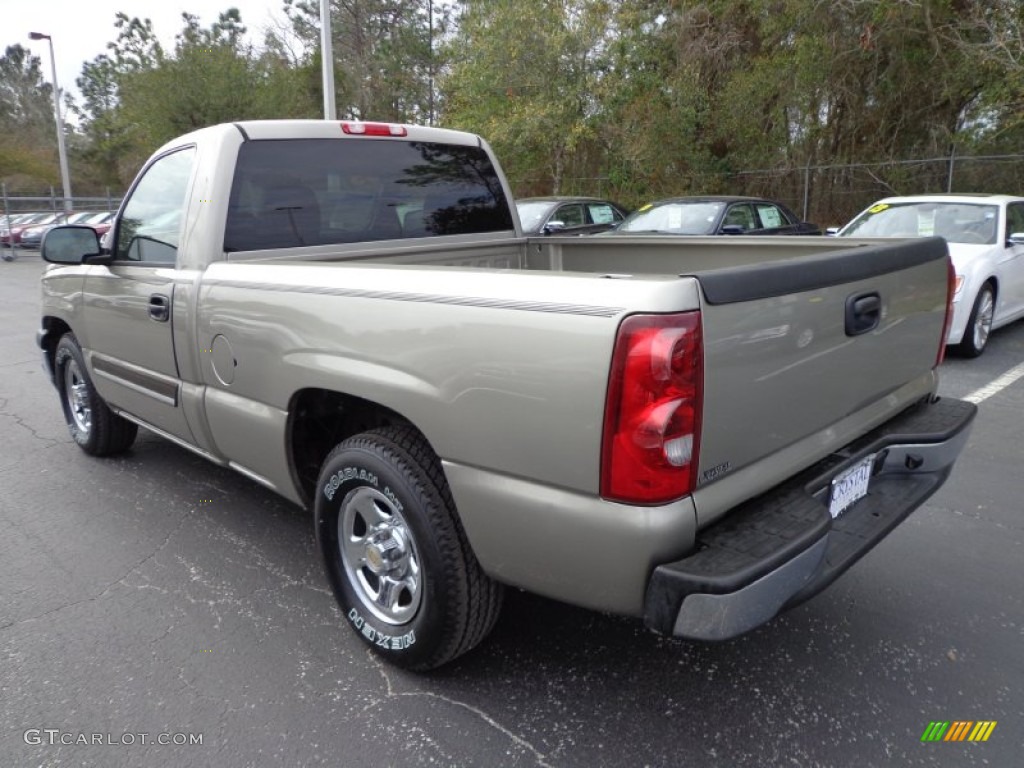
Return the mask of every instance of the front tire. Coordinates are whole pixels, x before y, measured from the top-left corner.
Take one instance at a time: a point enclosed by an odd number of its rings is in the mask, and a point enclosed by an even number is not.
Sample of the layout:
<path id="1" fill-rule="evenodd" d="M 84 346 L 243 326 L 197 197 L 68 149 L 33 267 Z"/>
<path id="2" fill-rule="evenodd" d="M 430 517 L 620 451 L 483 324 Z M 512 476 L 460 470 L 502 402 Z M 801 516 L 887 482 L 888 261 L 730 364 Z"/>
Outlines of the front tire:
<path id="1" fill-rule="evenodd" d="M 958 350 L 964 357 L 975 358 L 981 355 L 986 347 L 991 333 L 994 314 L 995 300 L 995 293 L 991 283 L 985 283 L 980 290 L 974 304 L 964 333 L 964 337 L 958 346 Z"/>
<path id="2" fill-rule="evenodd" d="M 358 636 L 377 654 L 402 667 L 421 671 L 438 667 L 475 647 L 490 632 L 499 615 L 503 588 L 484 573 L 469 545 L 437 457 L 420 434 L 407 427 L 388 427 L 356 435 L 339 444 L 324 461 L 318 481 L 314 506 L 316 534 L 330 584 L 344 616 Z"/>
<path id="3" fill-rule="evenodd" d="M 130 448 L 137 435 L 137 425 L 112 412 L 97 392 L 89 375 L 80 346 L 72 333 L 66 333 L 59 341 L 55 350 L 54 363 L 55 378 L 66 422 L 71 436 L 85 452 L 95 456 L 105 456 L 124 452 Z"/>

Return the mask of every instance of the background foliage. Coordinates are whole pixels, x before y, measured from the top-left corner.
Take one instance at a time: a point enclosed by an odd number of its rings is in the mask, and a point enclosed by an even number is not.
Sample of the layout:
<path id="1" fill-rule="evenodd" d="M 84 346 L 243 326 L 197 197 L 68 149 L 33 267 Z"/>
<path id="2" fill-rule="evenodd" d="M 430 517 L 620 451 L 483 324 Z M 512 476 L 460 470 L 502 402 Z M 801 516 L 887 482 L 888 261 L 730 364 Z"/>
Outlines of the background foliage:
<path id="1" fill-rule="evenodd" d="M 434 3 L 429 0 L 332 0 L 337 105 L 339 117 L 431 123 L 478 132 L 492 143 L 517 193 L 602 193 L 632 205 L 663 195 L 708 192 L 775 194 L 798 209 L 805 194 L 814 213 L 826 218 L 846 217 L 864 204 L 854 193 L 867 188 L 868 199 L 892 192 L 942 191 L 949 182 L 946 157 L 1018 153 L 1024 133 L 1024 4 L 1016 0 L 661 0 L 468 0 Z M 83 65 L 69 136 L 75 191 L 123 190 L 143 160 L 161 143 L 181 133 L 216 122 L 265 117 L 320 117 L 321 109 L 318 3 L 313 0 L 283 0 L 280 22 L 254 44 L 236 9 L 228 9 L 208 28 L 186 13 L 172 50 L 163 50 L 149 21 L 120 13 L 108 52 Z M 46 186 L 57 181 L 50 89 L 31 50 L 12 44 L 0 59 L 0 176 L 12 187 Z M 956 190 L 1022 192 L 1018 165 L 1005 170 L 956 176 Z M 900 162 L 911 158 L 939 158 L 927 168 Z"/>

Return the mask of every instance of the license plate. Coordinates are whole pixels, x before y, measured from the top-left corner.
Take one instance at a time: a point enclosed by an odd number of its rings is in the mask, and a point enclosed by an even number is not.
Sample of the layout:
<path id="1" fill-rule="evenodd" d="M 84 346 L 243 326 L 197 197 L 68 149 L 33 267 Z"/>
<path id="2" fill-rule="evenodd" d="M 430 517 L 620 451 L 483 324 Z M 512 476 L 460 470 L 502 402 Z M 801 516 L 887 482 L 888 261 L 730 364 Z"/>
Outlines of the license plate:
<path id="1" fill-rule="evenodd" d="M 873 466 L 875 455 L 869 455 L 833 479 L 831 486 L 829 509 L 832 519 L 837 518 L 852 505 L 867 494 Z"/>

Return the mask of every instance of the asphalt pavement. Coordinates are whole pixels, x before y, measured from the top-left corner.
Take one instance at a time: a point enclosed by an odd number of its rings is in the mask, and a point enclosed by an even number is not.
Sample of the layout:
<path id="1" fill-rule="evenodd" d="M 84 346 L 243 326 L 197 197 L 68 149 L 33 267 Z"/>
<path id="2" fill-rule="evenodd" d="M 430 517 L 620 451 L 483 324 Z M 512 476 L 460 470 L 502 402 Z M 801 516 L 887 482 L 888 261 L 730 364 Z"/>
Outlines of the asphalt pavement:
<path id="1" fill-rule="evenodd" d="M 985 397 L 968 446 L 946 486 L 826 592 L 741 639 L 700 645 L 653 636 L 636 620 L 600 615 L 512 590 L 497 628 L 479 649 L 436 673 L 415 675 L 384 666 L 366 651 L 345 625 L 323 578 L 307 513 L 250 481 L 143 431 L 132 452 L 115 459 L 90 459 L 71 442 L 33 340 L 38 323 L 39 254 L 24 251 L 0 268 L 0 766 L 555 766 L 1021 766 L 1024 743 L 1024 378 L 983 390 L 1024 361 L 1024 321 L 994 334 L 989 350 L 978 360 L 950 359 L 942 366 L 942 395 Z M 996 721 L 987 742 L 921 741 L 932 721 Z"/>

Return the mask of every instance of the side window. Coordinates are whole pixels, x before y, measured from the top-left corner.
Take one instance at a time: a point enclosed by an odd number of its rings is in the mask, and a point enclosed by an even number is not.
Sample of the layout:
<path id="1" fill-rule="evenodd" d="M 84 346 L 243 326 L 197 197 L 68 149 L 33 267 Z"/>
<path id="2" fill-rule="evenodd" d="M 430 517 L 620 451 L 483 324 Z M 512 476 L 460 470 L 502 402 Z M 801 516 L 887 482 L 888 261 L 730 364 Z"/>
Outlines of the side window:
<path id="1" fill-rule="evenodd" d="M 746 204 L 732 206 L 727 213 L 722 226 L 734 225 L 738 225 L 742 227 L 744 231 L 755 229 L 754 217 L 752 207 Z"/>
<path id="2" fill-rule="evenodd" d="M 561 221 L 566 227 L 581 226 L 585 224 L 583 208 L 582 205 L 576 204 L 564 205 L 560 207 L 552 218 L 552 220 Z"/>
<path id="3" fill-rule="evenodd" d="M 1017 233 L 1024 233 L 1024 204 L 1017 203 L 1009 205 L 1007 212 L 1007 225 L 1006 240 L 1011 235 Z"/>
<path id="4" fill-rule="evenodd" d="M 195 154 L 195 148 L 186 148 L 161 157 L 150 166 L 131 193 L 120 220 L 113 250 L 115 259 L 126 261 L 171 263 L 175 262 L 180 233 L 181 219 L 185 208 L 187 191 Z"/>
<path id="5" fill-rule="evenodd" d="M 777 206 L 766 204 L 758 204 L 757 211 L 760 218 L 762 228 L 775 228 L 785 226 L 790 224 L 787 218 Z"/>

